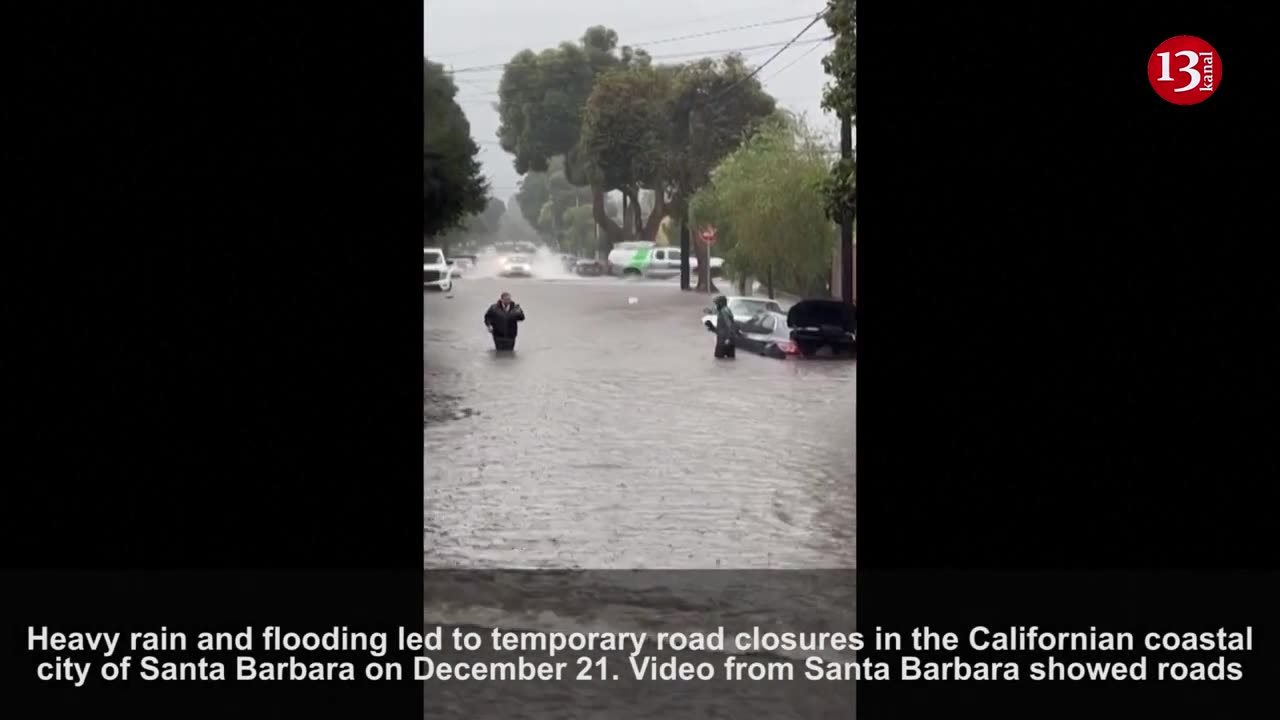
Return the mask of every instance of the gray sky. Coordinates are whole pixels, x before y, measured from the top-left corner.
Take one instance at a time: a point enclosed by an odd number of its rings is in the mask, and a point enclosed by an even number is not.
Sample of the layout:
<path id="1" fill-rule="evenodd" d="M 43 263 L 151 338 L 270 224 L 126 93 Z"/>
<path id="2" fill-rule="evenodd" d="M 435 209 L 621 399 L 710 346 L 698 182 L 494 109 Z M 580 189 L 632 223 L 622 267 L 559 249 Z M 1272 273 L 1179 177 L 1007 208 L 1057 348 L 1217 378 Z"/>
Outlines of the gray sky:
<path id="1" fill-rule="evenodd" d="M 591 25 L 606 25 L 619 33 L 619 45 L 644 47 L 657 63 L 680 62 L 703 56 L 721 56 L 725 50 L 770 45 L 742 52 L 750 67 L 765 61 L 805 27 L 809 19 L 791 19 L 816 14 L 825 6 L 824 0 L 618 0 L 611 3 L 587 0 L 425 0 L 424 43 L 427 57 L 455 71 L 459 102 L 471 123 L 472 135 L 480 145 L 484 171 L 491 181 L 494 195 L 505 200 L 516 191 L 519 179 L 510 157 L 497 144 L 498 113 L 493 109 L 502 70 L 468 70 L 503 63 L 524 48 L 538 50 L 580 37 Z M 756 76 L 781 105 L 806 116 L 811 126 L 837 138 L 837 119 L 820 109 L 821 91 L 827 80 L 820 59 L 831 50 L 831 42 L 805 42 L 830 35 L 825 22 L 819 21 Z M 772 23 L 758 27 L 732 29 L 760 23 Z M 672 40 L 697 34 L 702 37 Z"/>

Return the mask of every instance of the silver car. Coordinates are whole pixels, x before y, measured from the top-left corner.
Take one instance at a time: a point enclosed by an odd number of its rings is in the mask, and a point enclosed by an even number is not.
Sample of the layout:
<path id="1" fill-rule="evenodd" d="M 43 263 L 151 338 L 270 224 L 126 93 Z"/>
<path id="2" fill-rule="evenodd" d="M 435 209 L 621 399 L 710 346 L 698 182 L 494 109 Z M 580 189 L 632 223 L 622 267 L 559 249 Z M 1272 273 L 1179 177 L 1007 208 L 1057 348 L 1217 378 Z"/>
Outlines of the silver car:
<path id="1" fill-rule="evenodd" d="M 737 323 L 746 323 L 758 313 L 764 311 L 783 313 L 782 308 L 777 302 L 766 298 L 739 296 L 727 296 L 727 300 L 729 309 Z M 709 331 L 716 331 L 717 317 L 716 308 L 712 306 L 704 309 L 703 324 Z"/>

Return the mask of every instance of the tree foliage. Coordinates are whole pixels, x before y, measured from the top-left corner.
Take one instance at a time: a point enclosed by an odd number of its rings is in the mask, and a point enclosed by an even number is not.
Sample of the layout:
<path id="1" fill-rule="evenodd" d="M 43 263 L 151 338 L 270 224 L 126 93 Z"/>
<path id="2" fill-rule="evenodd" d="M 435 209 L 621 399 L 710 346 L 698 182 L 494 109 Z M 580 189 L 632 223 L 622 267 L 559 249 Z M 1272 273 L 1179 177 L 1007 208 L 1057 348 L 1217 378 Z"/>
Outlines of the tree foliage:
<path id="1" fill-rule="evenodd" d="M 830 154 L 821 139 L 799 118 L 778 114 L 715 168 L 710 183 L 699 191 L 693 199 L 693 211 L 700 223 L 709 222 L 717 226 L 720 247 L 736 277 L 770 279 L 773 285 L 804 295 L 825 295 L 837 230 L 824 213 L 820 186 L 827 174 Z"/>
<path id="2" fill-rule="evenodd" d="M 470 126 L 461 108 L 454 99 L 458 89 L 439 64 L 424 60 L 424 238 L 432 238 L 456 226 L 470 214 L 484 212 L 488 190 L 478 159 L 479 149 L 470 136 Z"/>
<path id="3" fill-rule="evenodd" d="M 630 236 L 654 240 L 673 204 L 677 210 L 707 180 L 713 167 L 776 108 L 774 101 L 752 76 L 739 55 L 681 65 L 655 66 L 646 52 L 618 46 L 617 33 L 600 26 L 588 29 L 579 43 L 566 43 L 539 53 L 529 50 L 518 53 L 506 67 L 499 91 L 500 145 L 514 156 L 515 169 L 522 174 L 544 172 L 551 180 L 553 159 L 563 157 L 563 177 L 572 186 L 590 186 L 594 220 L 600 227 L 601 251 Z M 563 221 L 563 211 L 543 213 L 543 207 L 556 193 L 533 179 L 520 201 L 522 213 L 532 224 Z M 619 224 L 609 210 L 605 194 L 616 191 L 623 194 L 627 217 Z M 647 218 L 641 207 L 648 203 Z"/>
<path id="4" fill-rule="evenodd" d="M 835 42 L 832 52 L 822 59 L 823 70 L 831 77 L 823 92 L 823 106 L 840 117 L 848 117 L 852 122 L 856 120 L 856 0 L 828 0 L 824 18 L 833 34 Z"/>
<path id="5" fill-rule="evenodd" d="M 453 227 L 437 236 L 432 242 L 447 253 L 463 249 L 473 250 L 480 244 L 497 236 L 500 232 L 507 205 L 497 198 L 489 198 L 482 212 L 468 215 Z"/>
<path id="6" fill-rule="evenodd" d="M 598 76 L 607 70 L 620 66 L 625 60 L 616 53 L 617 33 L 607 28 L 598 26 L 588 29 L 578 43 L 565 42 L 539 53 L 529 50 L 518 52 L 506 66 L 499 87 L 499 141 L 502 148 L 513 155 L 516 172 L 523 174 L 530 171 L 546 172 L 553 156 L 570 157 L 579 139 L 582 121 L 582 110 Z"/>
<path id="7" fill-rule="evenodd" d="M 593 195 L 590 189 L 576 186 L 570 183 L 565 173 L 563 156 L 550 158 L 547 172 L 529 172 L 521 179 L 520 188 L 515 197 L 521 215 L 543 236 L 563 243 L 562 235 L 568 228 L 566 213 L 578 207 L 585 207 L 589 211 L 592 206 Z M 606 199 L 605 204 L 606 213 L 612 218 L 618 216 L 616 204 Z"/>
<path id="8" fill-rule="evenodd" d="M 823 105 L 842 118 L 848 118 L 851 123 L 856 123 L 856 0 L 828 0 L 825 19 L 835 38 L 834 50 L 822 60 L 824 69 L 831 78 L 824 91 Z M 856 218 L 856 159 L 841 159 L 833 164 L 822 186 L 826 211 L 831 219 L 840 223 L 845 217 Z"/>
<path id="9" fill-rule="evenodd" d="M 670 70 L 643 63 L 605 74 L 598 80 L 585 108 L 582 132 L 577 149 L 583 171 L 592 188 L 604 191 L 619 190 L 628 200 L 634 218 L 624 218 L 624 225 L 634 229 L 641 239 L 653 240 L 663 216 L 671 146 L 669 127 Z M 606 228 L 607 241 L 614 242 L 624 234 L 623 228 L 602 212 L 596 220 Z M 640 193 L 642 189 L 654 191 L 654 201 L 647 220 L 640 217 Z"/>

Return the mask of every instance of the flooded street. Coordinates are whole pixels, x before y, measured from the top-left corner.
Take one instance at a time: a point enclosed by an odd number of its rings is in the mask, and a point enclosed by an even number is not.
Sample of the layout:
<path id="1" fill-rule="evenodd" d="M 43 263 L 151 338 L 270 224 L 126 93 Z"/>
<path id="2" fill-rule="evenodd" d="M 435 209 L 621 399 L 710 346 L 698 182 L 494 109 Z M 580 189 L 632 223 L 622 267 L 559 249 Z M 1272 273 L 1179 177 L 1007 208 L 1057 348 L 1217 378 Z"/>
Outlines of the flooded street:
<path id="1" fill-rule="evenodd" d="M 854 445 L 856 365 L 850 362 L 775 360 L 742 353 L 733 362 L 712 359 L 713 337 L 699 322 L 710 296 L 679 292 L 677 281 L 624 281 L 612 278 L 508 279 L 469 277 L 456 281 L 453 295 L 424 291 L 424 565 L 428 568 L 787 568 L 849 568 L 855 563 Z M 513 354 L 496 355 L 481 317 L 504 289 L 527 313 Z"/>

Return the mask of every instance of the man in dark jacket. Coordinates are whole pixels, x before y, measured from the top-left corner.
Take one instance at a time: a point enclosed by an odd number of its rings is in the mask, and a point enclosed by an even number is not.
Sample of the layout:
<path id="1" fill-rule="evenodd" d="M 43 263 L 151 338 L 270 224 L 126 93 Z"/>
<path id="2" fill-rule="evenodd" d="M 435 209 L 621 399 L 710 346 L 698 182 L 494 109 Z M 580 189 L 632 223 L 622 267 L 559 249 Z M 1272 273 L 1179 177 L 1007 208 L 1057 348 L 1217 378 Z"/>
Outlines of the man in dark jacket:
<path id="1" fill-rule="evenodd" d="M 717 338 L 714 356 L 719 359 L 733 359 L 735 355 L 735 342 L 738 332 L 733 315 L 727 304 L 727 299 L 723 296 L 719 296 L 715 299 L 716 315 L 716 332 Z"/>
<path id="2" fill-rule="evenodd" d="M 496 349 L 500 351 L 508 351 L 513 350 L 518 330 L 518 323 L 526 319 L 521 307 L 512 301 L 509 293 L 503 291 L 498 302 L 488 308 L 484 320 L 486 327 L 493 337 Z"/>

